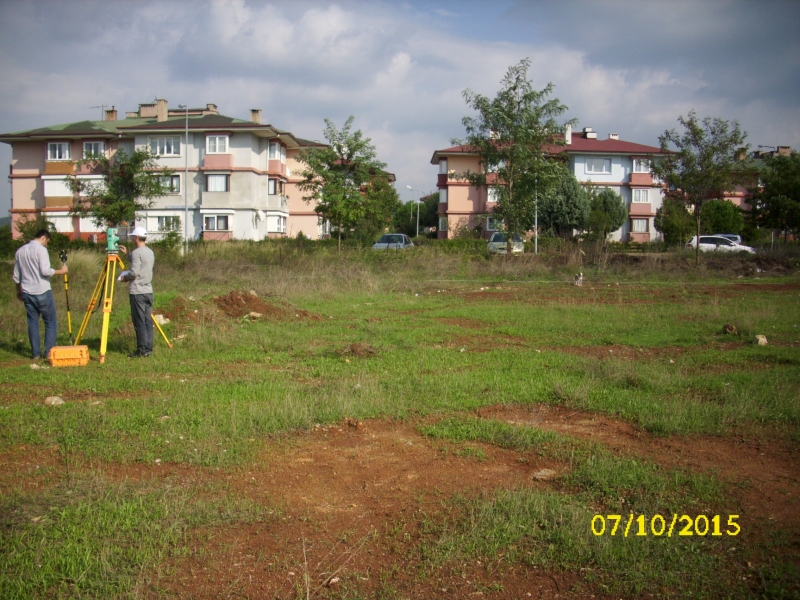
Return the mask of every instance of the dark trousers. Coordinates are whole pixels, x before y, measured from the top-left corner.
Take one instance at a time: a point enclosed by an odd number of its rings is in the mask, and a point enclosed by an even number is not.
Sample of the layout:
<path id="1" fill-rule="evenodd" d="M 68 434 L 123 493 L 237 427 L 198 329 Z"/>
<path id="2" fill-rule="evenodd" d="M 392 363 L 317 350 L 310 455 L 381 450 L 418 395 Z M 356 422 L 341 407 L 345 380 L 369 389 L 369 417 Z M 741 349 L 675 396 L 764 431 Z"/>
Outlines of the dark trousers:
<path id="1" fill-rule="evenodd" d="M 22 301 L 26 309 L 27 317 L 28 334 L 33 358 L 39 358 L 41 354 L 41 342 L 39 320 L 41 315 L 45 325 L 45 358 L 49 357 L 50 349 L 56 345 L 57 329 L 57 315 L 54 297 L 51 289 L 40 295 L 30 295 L 22 292 Z"/>
<path id="2" fill-rule="evenodd" d="M 130 302 L 132 321 L 136 333 L 137 343 L 137 351 L 141 354 L 151 354 L 153 347 L 153 336 L 154 328 L 152 320 L 152 311 L 154 295 L 152 294 L 130 294 Z"/>

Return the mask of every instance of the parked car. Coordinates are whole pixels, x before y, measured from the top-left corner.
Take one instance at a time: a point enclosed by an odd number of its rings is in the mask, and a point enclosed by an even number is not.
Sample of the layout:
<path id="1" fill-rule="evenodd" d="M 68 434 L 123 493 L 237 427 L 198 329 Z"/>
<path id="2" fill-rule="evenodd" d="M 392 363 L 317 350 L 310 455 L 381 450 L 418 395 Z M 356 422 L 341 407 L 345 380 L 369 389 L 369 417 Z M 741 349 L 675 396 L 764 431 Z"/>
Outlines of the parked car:
<path id="1" fill-rule="evenodd" d="M 741 245 L 742 243 L 742 239 L 740 235 L 736 234 L 718 233 L 719 234 L 714 234 L 712 235 L 717 236 L 724 237 Z"/>
<path id="2" fill-rule="evenodd" d="M 413 248 L 414 244 L 407 235 L 394 233 L 396 234 L 385 234 L 381 236 L 373 246 L 373 250 L 385 250 L 390 249 L 397 250 Z"/>
<path id="3" fill-rule="evenodd" d="M 709 235 L 707 236 L 700 236 L 699 241 L 699 249 L 703 252 L 714 251 L 738 253 L 736 252 L 743 252 L 751 254 L 755 254 L 755 250 L 751 247 L 739 244 L 725 237 L 718 235 Z M 695 248 L 697 245 L 697 236 L 695 236 L 685 244 L 687 248 Z"/>
<path id="4" fill-rule="evenodd" d="M 507 254 L 507 249 L 508 233 L 502 232 L 495 232 L 488 243 L 488 252 L 491 254 Z M 512 237 L 512 254 L 520 254 L 524 252 L 524 243 L 518 234 Z"/>

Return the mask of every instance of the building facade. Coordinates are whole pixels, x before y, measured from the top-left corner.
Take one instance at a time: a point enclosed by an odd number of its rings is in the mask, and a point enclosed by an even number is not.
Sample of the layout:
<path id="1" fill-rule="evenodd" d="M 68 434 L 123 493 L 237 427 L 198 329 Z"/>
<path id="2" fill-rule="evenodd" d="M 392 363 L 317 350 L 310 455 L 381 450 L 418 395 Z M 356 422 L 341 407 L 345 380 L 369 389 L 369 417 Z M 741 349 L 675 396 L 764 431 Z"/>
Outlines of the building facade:
<path id="1" fill-rule="evenodd" d="M 650 169 L 650 159 L 662 153 L 659 148 L 620 140 L 617 134 L 611 134 L 605 139 L 599 139 L 591 128 L 585 128 L 579 133 L 575 133 L 568 127 L 565 136 L 565 145 L 548 147 L 547 151 L 553 155 L 564 155 L 570 171 L 582 185 L 609 188 L 622 197 L 630 216 L 624 226 L 612 234 L 613 240 L 644 242 L 659 240 L 661 235 L 654 228 L 654 218 L 663 201 L 663 188 L 654 184 Z M 456 237 L 463 229 L 473 229 L 479 226 L 487 237 L 502 225 L 492 215 L 496 203 L 491 186 L 479 188 L 459 176 L 462 172 L 482 172 L 479 156 L 462 145 L 435 151 L 430 162 L 439 167 L 437 185 L 440 196 L 438 237 L 443 238 Z"/>
<path id="2" fill-rule="evenodd" d="M 136 149 L 149 148 L 157 157 L 158 166 L 172 170 L 171 193 L 154 200 L 152 207 L 137 214 L 135 225 L 146 227 L 153 240 L 173 230 L 183 233 L 185 219 L 189 239 L 227 240 L 232 239 L 258 239 L 303 234 L 311 238 L 321 238 L 325 229 L 311 206 L 304 202 L 297 186 L 299 167 L 296 158 L 303 148 L 321 144 L 299 138 L 290 133 L 262 123 L 261 110 L 251 110 L 250 120 L 241 120 L 219 114 L 214 103 L 202 108 L 170 108 L 165 99 L 149 104 L 140 104 L 137 111 L 128 113 L 121 120 L 114 108 L 107 110 L 103 121 L 86 121 L 0 135 L 0 141 L 12 145 L 12 162 L 9 176 L 12 184 L 12 231 L 18 236 L 16 224 L 19 220 L 44 215 L 61 232 L 76 238 L 87 239 L 102 233 L 89 219 L 70 216 L 70 211 L 77 200 L 67 186 L 67 177 L 102 180 L 101 176 L 84 166 L 77 168 L 74 162 L 93 153 L 111 156 L 121 149 L 129 154 Z"/>

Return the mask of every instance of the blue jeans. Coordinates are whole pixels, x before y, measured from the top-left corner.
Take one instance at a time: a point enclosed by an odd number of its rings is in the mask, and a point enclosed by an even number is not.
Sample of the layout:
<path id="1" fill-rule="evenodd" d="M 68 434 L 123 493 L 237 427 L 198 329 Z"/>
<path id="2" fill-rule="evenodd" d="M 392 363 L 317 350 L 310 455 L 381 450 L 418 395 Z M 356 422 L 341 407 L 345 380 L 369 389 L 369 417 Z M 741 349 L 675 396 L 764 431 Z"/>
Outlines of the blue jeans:
<path id="1" fill-rule="evenodd" d="M 153 328 L 152 313 L 154 294 L 129 294 L 132 320 L 137 340 L 137 351 L 141 354 L 150 354 L 153 349 Z"/>
<path id="2" fill-rule="evenodd" d="M 39 358 L 41 354 L 41 342 L 39 324 L 40 315 L 45 323 L 45 358 L 49 357 L 50 349 L 56 345 L 57 329 L 57 316 L 55 302 L 52 290 L 49 290 L 42 295 L 30 295 L 22 292 L 22 301 L 26 308 L 28 332 L 33 358 Z"/>

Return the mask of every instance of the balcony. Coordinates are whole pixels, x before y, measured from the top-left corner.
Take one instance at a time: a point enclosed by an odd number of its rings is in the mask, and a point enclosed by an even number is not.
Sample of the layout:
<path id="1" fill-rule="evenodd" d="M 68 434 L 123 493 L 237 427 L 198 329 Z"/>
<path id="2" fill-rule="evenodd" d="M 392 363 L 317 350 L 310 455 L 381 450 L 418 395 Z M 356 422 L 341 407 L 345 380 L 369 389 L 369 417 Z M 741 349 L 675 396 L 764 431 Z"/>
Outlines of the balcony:
<path id="1" fill-rule="evenodd" d="M 631 203 L 629 206 L 629 216 L 654 216 L 652 211 L 652 207 L 651 203 Z"/>
<path id="2" fill-rule="evenodd" d="M 232 170 L 233 166 L 232 154 L 206 154 L 203 161 L 203 170 Z"/>
<path id="3" fill-rule="evenodd" d="M 44 175 L 71 175 L 75 173 L 74 164 L 72 161 L 67 160 L 65 161 L 46 161 L 45 164 Z"/>
<path id="4" fill-rule="evenodd" d="M 203 191 L 201 194 L 201 199 L 200 206 L 204 208 L 231 209 L 233 208 L 232 196 L 230 192 L 215 192 Z"/>
<path id="5" fill-rule="evenodd" d="M 438 207 L 437 210 L 438 214 L 443 215 L 447 213 L 448 208 L 448 204 L 446 203 L 438 203 Z"/>
<path id="6" fill-rule="evenodd" d="M 635 186 L 652 186 L 653 182 L 651 173 L 634 172 L 630 174 L 630 179 L 629 184 Z"/>
<path id="7" fill-rule="evenodd" d="M 443 173 L 439 173 L 438 176 L 437 183 L 437 187 L 441 188 L 445 188 L 447 186 L 448 182 L 448 175 Z"/>
<path id="8" fill-rule="evenodd" d="M 269 195 L 267 203 L 267 210 L 273 211 L 288 212 L 288 200 L 286 196 L 280 195 Z"/>

